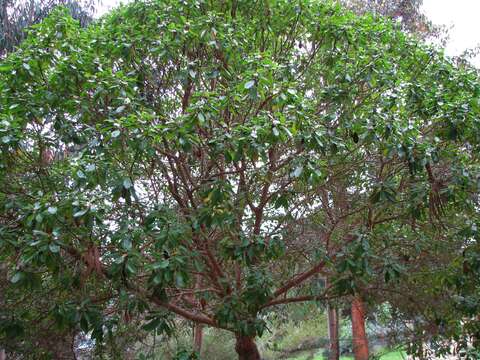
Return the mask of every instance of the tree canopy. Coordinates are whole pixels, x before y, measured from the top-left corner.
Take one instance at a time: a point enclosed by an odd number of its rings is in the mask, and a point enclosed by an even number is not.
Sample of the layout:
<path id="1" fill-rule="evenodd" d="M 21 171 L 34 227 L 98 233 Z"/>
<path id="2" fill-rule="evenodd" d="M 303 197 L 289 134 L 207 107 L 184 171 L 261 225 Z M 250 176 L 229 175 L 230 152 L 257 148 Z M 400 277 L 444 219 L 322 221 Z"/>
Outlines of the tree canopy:
<path id="1" fill-rule="evenodd" d="M 100 345 L 126 326 L 142 326 L 145 331 L 170 332 L 172 313 L 199 324 L 225 329 L 236 334 L 239 359 L 259 359 L 254 340 L 266 330 L 262 314 L 282 304 L 356 295 L 367 297 L 375 281 L 392 279 L 411 268 L 403 260 L 421 253 L 433 260 L 440 244 L 454 242 L 441 252 L 458 261 L 466 247 L 476 241 L 464 228 L 473 229 L 477 210 L 480 90 L 477 71 L 457 67 L 438 50 L 424 45 L 389 22 L 369 15 L 358 16 L 333 3 L 320 1 L 236 1 L 228 2 L 158 0 L 138 1 L 119 8 L 85 29 L 62 8 L 37 25 L 17 50 L 0 63 L 0 260 L 6 264 L 13 291 L 47 289 L 54 304 L 49 309 L 27 305 L 8 313 L 0 326 L 0 337 L 21 338 L 32 323 L 65 332 L 76 328 L 91 333 Z M 317 279 L 327 275 L 334 279 L 334 286 L 323 288 Z M 377 286 L 377 298 L 388 293 Z M 4 308 L 19 308 L 11 301 Z"/>

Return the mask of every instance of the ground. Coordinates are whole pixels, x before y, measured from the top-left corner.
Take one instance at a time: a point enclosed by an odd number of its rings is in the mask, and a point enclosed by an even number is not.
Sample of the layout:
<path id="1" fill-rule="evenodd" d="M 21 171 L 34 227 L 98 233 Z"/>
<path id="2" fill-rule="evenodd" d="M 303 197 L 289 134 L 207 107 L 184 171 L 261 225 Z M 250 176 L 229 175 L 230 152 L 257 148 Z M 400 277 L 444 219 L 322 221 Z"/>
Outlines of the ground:
<path id="1" fill-rule="evenodd" d="M 378 359 L 382 360 L 402 360 L 406 359 L 406 356 L 404 352 L 398 351 L 392 351 L 394 352 L 390 352 L 383 355 Z M 313 358 L 313 359 L 309 358 L 309 357 L 308 353 L 307 355 L 303 355 L 299 357 L 286 359 L 289 360 L 324 360 L 324 357 L 320 354 Z M 347 356 L 343 356 L 342 355 L 341 360 L 353 360 L 353 357 Z"/>

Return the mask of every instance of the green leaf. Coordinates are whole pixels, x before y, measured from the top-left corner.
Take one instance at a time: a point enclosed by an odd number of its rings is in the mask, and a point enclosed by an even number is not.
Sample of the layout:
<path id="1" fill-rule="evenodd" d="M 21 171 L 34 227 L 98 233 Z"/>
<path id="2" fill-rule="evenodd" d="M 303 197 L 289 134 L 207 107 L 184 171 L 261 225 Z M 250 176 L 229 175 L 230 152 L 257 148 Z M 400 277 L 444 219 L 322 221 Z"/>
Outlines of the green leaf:
<path id="1" fill-rule="evenodd" d="M 123 112 L 125 112 L 123 111 L 127 108 L 126 107 L 125 105 L 123 105 L 119 106 L 115 111 L 115 114 L 119 114 Z"/>
<path id="2" fill-rule="evenodd" d="M 130 237 L 128 236 L 127 236 L 123 239 L 122 244 L 122 246 L 125 250 L 130 251 L 132 248 L 132 241 Z"/>
<path id="3" fill-rule="evenodd" d="M 21 281 L 25 278 L 25 273 L 19 271 L 15 273 L 10 280 L 13 284 L 19 283 Z"/>
<path id="4" fill-rule="evenodd" d="M 88 211 L 88 209 L 83 209 L 85 210 L 80 210 L 74 213 L 73 216 L 75 218 L 81 217 L 87 213 Z"/>
<path id="5" fill-rule="evenodd" d="M 167 259 L 163 260 L 162 260 L 153 264 L 152 268 L 155 270 L 164 269 L 168 267 L 169 265 L 169 260 Z"/>
<path id="6" fill-rule="evenodd" d="M 137 270 L 136 266 L 135 265 L 131 260 L 127 260 L 125 267 L 130 276 L 136 274 Z"/>
<path id="7" fill-rule="evenodd" d="M 52 253 L 58 253 L 60 250 L 60 246 L 58 244 L 52 243 L 50 245 L 49 243 L 49 248 Z"/>
<path id="8" fill-rule="evenodd" d="M 76 174 L 78 178 L 82 179 L 86 179 L 86 175 L 85 174 L 82 170 L 78 170 Z"/>
<path id="9" fill-rule="evenodd" d="M 143 330 L 148 331 L 152 331 L 156 329 L 160 324 L 161 320 L 158 318 L 154 318 L 154 319 L 150 321 L 144 325 L 142 326 Z"/>
<path id="10" fill-rule="evenodd" d="M 251 81 L 246 82 L 244 86 L 246 88 L 244 89 L 249 89 L 253 87 L 255 85 L 255 81 L 253 80 L 249 80 Z"/>
<path id="11" fill-rule="evenodd" d="M 303 166 L 300 165 L 295 168 L 295 169 L 291 174 L 291 176 L 296 178 L 300 177 L 301 173 L 302 175 L 303 170 Z"/>
<path id="12" fill-rule="evenodd" d="M 282 207 L 285 209 L 289 208 L 288 207 L 288 197 L 285 195 L 280 195 L 275 201 L 275 208 L 278 209 Z"/>
<path id="13" fill-rule="evenodd" d="M 112 138 L 118 138 L 116 137 L 120 136 L 121 133 L 120 130 L 114 130 L 111 134 Z"/>
<path id="14" fill-rule="evenodd" d="M 123 186 L 125 189 L 129 189 L 132 188 L 133 184 L 131 180 L 129 178 L 125 178 L 123 181 Z"/>
<path id="15" fill-rule="evenodd" d="M 89 331 L 89 324 L 87 319 L 85 315 L 82 315 L 80 319 L 80 328 L 82 329 L 84 333 L 88 333 Z"/>
<path id="16" fill-rule="evenodd" d="M 35 219 L 38 223 L 42 223 L 43 222 L 43 218 L 42 214 L 38 213 L 35 217 Z"/>
<path id="17" fill-rule="evenodd" d="M 0 72 L 8 72 L 12 70 L 12 66 L 10 65 L 4 64 L 0 64 Z"/>

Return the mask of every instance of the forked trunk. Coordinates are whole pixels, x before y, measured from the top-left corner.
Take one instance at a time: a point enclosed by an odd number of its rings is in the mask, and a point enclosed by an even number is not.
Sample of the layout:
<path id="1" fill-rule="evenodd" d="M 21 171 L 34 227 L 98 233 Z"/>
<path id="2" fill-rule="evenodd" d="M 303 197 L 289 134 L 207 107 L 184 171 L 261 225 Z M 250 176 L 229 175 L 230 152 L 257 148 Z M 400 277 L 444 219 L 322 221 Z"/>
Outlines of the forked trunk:
<path id="1" fill-rule="evenodd" d="M 365 310 L 364 305 L 360 297 L 357 296 L 353 299 L 351 308 L 352 326 L 353 347 L 355 360 L 368 360 L 369 356 L 369 351 L 368 340 L 366 335 L 365 324 Z"/>
<path id="2" fill-rule="evenodd" d="M 240 335 L 236 335 L 236 344 L 235 349 L 238 355 L 238 360 L 261 360 L 260 355 L 254 339 L 255 338 Z"/>
<path id="3" fill-rule="evenodd" d="M 339 360 L 340 355 L 339 340 L 339 328 L 338 309 L 330 304 L 328 304 L 327 311 L 328 316 L 329 344 L 328 360 Z"/>

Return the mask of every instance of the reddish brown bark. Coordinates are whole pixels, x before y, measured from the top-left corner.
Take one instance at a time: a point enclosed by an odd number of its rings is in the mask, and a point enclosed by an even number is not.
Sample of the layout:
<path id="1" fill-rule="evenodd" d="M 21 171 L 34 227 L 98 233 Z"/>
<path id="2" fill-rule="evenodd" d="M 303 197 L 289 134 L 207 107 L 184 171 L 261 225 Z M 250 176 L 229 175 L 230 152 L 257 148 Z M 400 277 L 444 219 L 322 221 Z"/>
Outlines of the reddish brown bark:
<path id="1" fill-rule="evenodd" d="M 222 328 L 211 318 L 201 314 L 197 314 L 187 310 L 177 305 L 170 303 L 161 301 L 161 300 L 154 296 L 150 298 L 154 303 L 171 311 L 184 318 L 192 321 L 197 323 L 204 324 L 214 327 L 218 328 Z"/>
<path id="2" fill-rule="evenodd" d="M 200 354 L 201 352 L 203 337 L 203 325 L 201 324 L 195 324 L 194 327 L 194 351 Z"/>
<path id="3" fill-rule="evenodd" d="M 294 287 L 300 284 L 312 276 L 317 274 L 325 267 L 326 263 L 323 261 L 318 264 L 309 270 L 289 280 L 285 285 L 278 289 L 274 292 L 274 296 L 275 298 L 285 293 L 293 287 Z"/>
<path id="4" fill-rule="evenodd" d="M 238 360 L 261 360 L 260 355 L 254 339 L 254 338 L 246 336 L 238 335 L 236 337 L 236 344 L 235 349 L 238 355 Z"/>
<path id="5" fill-rule="evenodd" d="M 369 349 L 368 340 L 366 335 L 365 324 L 365 310 L 364 305 L 360 297 L 357 296 L 353 299 L 351 307 L 352 327 L 353 347 L 355 360 L 368 360 L 369 356 Z"/>
<path id="6" fill-rule="evenodd" d="M 338 310 L 337 308 L 329 304 L 327 310 L 329 330 L 329 351 L 328 360 L 339 360 L 340 355 L 339 340 L 339 329 Z"/>

